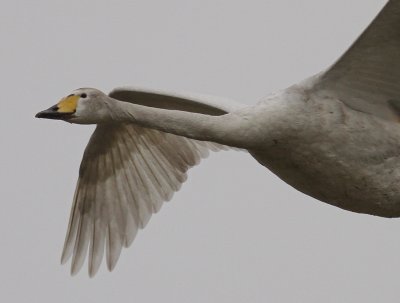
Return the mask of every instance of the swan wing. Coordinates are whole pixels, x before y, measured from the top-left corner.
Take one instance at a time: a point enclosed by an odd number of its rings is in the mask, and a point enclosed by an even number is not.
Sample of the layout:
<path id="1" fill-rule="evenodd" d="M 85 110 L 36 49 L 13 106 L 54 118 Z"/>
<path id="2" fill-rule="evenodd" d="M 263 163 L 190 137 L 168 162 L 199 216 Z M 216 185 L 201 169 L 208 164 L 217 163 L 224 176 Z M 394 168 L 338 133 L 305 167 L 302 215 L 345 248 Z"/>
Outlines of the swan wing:
<path id="1" fill-rule="evenodd" d="M 188 93 L 182 93 L 168 92 L 160 90 L 128 86 L 116 88 L 109 93 L 110 97 L 118 100 L 137 104 L 147 106 L 165 109 L 176 110 L 199 113 L 210 115 L 222 115 L 245 107 L 245 105 L 230 99 L 208 95 Z"/>
<path id="2" fill-rule="evenodd" d="M 400 0 L 390 0 L 384 7 L 375 19 L 348 50 L 332 67 L 322 74 L 314 88 L 322 92 L 325 96 L 337 98 L 353 109 L 381 117 L 386 119 L 398 121 L 400 113 Z"/>
<path id="3" fill-rule="evenodd" d="M 92 135 L 83 155 L 62 256 L 62 264 L 72 256 L 71 273 L 76 274 L 82 266 L 87 254 L 88 258 L 89 275 L 93 276 L 100 266 L 105 250 L 108 269 L 113 269 L 119 257 L 122 247 L 128 247 L 134 239 L 138 229 L 144 228 L 153 213 L 158 212 L 164 201 L 168 201 L 186 179 L 188 169 L 197 164 L 212 151 L 225 150 L 225 146 L 209 142 L 199 141 L 131 124 L 121 124 L 103 125 L 99 124 Z M 165 96 L 164 101 L 160 92 L 155 92 L 120 89 L 112 92 L 110 96 L 128 102 L 142 103 L 148 106 L 152 106 L 213 114 L 223 114 L 235 106 L 225 104 L 219 107 L 212 105 L 208 99 L 204 102 L 197 98 L 188 98 L 182 95 L 171 94 Z"/>

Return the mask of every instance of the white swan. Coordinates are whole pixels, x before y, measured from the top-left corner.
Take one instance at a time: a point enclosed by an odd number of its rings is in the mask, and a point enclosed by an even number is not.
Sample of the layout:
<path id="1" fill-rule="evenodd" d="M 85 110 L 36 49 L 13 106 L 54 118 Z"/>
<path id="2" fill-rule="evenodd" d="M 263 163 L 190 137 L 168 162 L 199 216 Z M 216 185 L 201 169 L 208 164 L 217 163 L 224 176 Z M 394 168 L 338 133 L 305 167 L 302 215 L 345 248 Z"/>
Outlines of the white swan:
<path id="1" fill-rule="evenodd" d="M 163 201 L 169 200 L 185 180 L 187 170 L 208 154 L 208 150 L 219 150 L 228 146 L 247 150 L 259 162 L 295 188 L 322 201 L 350 211 L 386 217 L 400 217 L 400 0 L 391 0 L 368 28 L 339 61 L 326 71 L 270 96 L 253 106 L 245 106 L 219 99 L 124 88 L 116 89 L 107 95 L 95 89 L 86 88 L 78 89 L 54 106 L 37 114 L 39 118 L 58 119 L 80 124 L 97 124 L 83 157 L 62 258 L 62 263 L 72 256 L 72 275 L 81 268 L 89 247 L 89 273 L 92 277 L 99 268 L 105 249 L 109 271 L 114 268 L 122 247 L 130 246 L 138 229 L 144 227 L 152 214 L 159 210 Z"/>

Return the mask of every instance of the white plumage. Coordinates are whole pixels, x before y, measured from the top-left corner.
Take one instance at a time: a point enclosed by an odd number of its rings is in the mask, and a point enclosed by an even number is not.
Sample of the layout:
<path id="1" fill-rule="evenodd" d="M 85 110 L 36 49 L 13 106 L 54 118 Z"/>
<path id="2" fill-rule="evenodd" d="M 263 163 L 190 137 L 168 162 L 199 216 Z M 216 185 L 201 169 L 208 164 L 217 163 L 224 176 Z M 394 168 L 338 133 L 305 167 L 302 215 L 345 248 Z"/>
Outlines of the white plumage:
<path id="1" fill-rule="evenodd" d="M 138 230 L 146 225 L 152 214 L 158 211 L 164 201 L 168 201 L 186 179 L 187 170 L 208 155 L 209 150 L 215 151 L 229 147 L 245 149 L 259 162 L 295 188 L 322 201 L 350 211 L 386 217 L 400 217 L 400 83 L 400 0 L 390 0 L 374 21 L 347 52 L 328 70 L 265 98 L 253 106 L 245 106 L 225 100 L 210 97 L 175 94 L 129 88 L 116 89 L 107 96 L 96 89 L 80 88 L 49 109 L 38 113 L 37 117 L 63 120 L 80 124 L 97 124 L 83 157 L 62 258 L 63 264 L 72 256 L 72 274 L 79 272 L 89 249 L 89 273 L 92 277 L 98 270 L 105 250 L 108 268 L 112 270 L 117 262 L 121 249 L 131 244 Z"/>
<path id="2" fill-rule="evenodd" d="M 90 242 L 89 259 L 89 271 L 92 276 L 100 265 L 106 240 L 107 244 L 107 263 L 109 270 L 113 269 L 119 256 L 122 246 L 128 247 L 132 242 L 139 228 L 145 227 L 152 214 L 158 212 L 163 202 L 170 200 L 174 192 L 178 191 L 187 177 L 186 173 L 189 168 L 199 163 L 202 158 L 208 156 L 209 150 L 219 150 L 218 144 L 191 140 L 178 136 L 129 124 L 108 126 L 99 125 L 92 136 L 82 161 L 71 217 L 62 257 L 62 264 L 73 254 L 71 274 L 76 273 L 82 265 Z"/>

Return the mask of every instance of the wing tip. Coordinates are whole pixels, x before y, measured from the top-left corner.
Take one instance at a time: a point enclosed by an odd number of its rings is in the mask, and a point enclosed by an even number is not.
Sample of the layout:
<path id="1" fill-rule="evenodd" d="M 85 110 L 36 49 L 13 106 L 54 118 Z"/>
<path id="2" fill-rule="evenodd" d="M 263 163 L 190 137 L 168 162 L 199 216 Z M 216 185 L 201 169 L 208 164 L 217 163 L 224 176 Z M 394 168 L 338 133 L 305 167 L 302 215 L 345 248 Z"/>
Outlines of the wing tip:
<path id="1" fill-rule="evenodd" d="M 109 272 L 111 272 L 115 269 L 117 262 L 119 258 L 119 254 L 118 257 L 114 258 L 107 258 L 107 268 Z"/>
<path id="2" fill-rule="evenodd" d="M 100 267 L 101 266 L 97 266 L 95 267 L 89 266 L 88 271 L 89 278 L 94 278 L 94 277 L 97 273 Z"/>
<path id="3" fill-rule="evenodd" d="M 69 259 L 71 255 L 72 254 L 66 253 L 68 252 L 64 249 L 63 248 L 62 254 L 60 260 L 61 265 L 62 265 L 66 264 Z"/>

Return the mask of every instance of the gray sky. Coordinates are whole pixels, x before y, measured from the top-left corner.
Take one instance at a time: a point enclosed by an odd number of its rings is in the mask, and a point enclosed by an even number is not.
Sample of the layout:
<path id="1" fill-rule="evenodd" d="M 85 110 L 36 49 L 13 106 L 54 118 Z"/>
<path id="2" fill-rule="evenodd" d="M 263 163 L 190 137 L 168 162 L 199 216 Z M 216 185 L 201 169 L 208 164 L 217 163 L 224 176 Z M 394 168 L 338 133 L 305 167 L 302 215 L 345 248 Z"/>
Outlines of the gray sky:
<path id="1" fill-rule="evenodd" d="M 108 273 L 104 264 L 94 279 L 88 279 L 86 266 L 76 277 L 69 277 L 69 266 L 60 266 L 59 261 L 81 156 L 93 127 L 33 119 L 35 113 L 51 105 L 77 87 L 94 87 L 107 91 L 116 86 L 129 84 L 174 91 L 197 92 L 225 96 L 250 104 L 270 92 L 287 86 L 327 67 L 344 51 L 383 6 L 385 0 L 265 0 L 253 1 L 185 0 L 157 1 L 65 1 L 17 1 L 1 0 L 0 5 L 0 73 L 2 86 L 0 131 L 1 145 L 0 264 L 0 302 L 108 302 L 112 300 L 138 302 L 392 302 L 398 301 L 400 262 L 400 221 L 350 213 L 321 203 L 292 189 L 243 152 L 219 152 L 190 171 L 189 179 L 180 192 L 153 217 L 145 230 L 140 232 L 132 246 L 123 252 L 114 272 Z"/>

